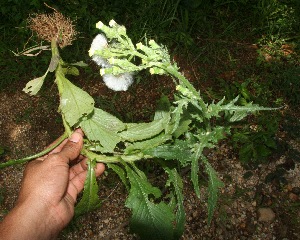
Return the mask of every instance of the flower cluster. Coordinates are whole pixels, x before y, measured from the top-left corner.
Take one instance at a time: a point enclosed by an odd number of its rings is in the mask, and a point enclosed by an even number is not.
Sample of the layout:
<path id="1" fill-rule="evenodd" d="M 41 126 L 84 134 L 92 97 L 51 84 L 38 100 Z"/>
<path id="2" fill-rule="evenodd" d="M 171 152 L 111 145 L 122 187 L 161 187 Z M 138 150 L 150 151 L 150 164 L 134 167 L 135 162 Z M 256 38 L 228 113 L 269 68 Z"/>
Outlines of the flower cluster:
<path id="1" fill-rule="evenodd" d="M 132 85 L 133 81 L 133 73 L 123 73 L 118 75 L 108 74 L 104 74 L 102 75 L 103 79 L 107 87 L 115 91 L 127 91 L 130 86 Z M 97 56 L 97 51 L 100 51 L 108 47 L 108 45 L 107 38 L 102 34 L 98 34 L 94 39 L 91 45 L 91 47 L 89 51 L 89 55 L 91 56 L 93 61 L 99 66 L 102 68 L 109 68 L 114 67 L 108 61 L 108 60 L 98 55 Z"/>

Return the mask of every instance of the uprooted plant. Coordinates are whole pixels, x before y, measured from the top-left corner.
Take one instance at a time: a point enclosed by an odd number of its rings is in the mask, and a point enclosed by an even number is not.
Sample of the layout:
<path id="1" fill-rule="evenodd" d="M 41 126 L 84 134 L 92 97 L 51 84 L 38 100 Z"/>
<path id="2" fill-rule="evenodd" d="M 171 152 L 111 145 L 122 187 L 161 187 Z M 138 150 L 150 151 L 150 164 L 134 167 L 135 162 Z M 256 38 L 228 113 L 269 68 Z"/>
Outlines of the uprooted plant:
<path id="1" fill-rule="evenodd" d="M 84 146 L 81 153 L 88 158 L 88 173 L 85 183 L 83 195 L 75 210 L 77 216 L 95 209 L 99 206 L 98 188 L 93 167 L 98 162 L 104 163 L 119 176 L 129 193 L 125 205 L 132 210 L 131 229 L 145 239 L 177 239 L 184 233 L 185 215 L 183 204 L 184 198 L 182 191 L 183 183 L 177 167 L 190 167 L 190 176 L 196 195 L 200 198 L 199 171 L 204 171 L 208 177 L 208 223 L 212 220 L 214 210 L 216 206 L 219 188 L 223 186 L 215 171 L 203 152 L 204 148 L 214 148 L 220 139 L 224 139 L 230 131 L 230 123 L 238 121 L 246 117 L 249 113 L 261 110 L 271 110 L 251 103 L 241 106 L 236 105 L 238 97 L 226 103 L 224 99 L 218 102 L 206 103 L 197 90 L 193 86 L 180 72 L 175 62 L 172 61 L 166 48 L 158 44 L 153 40 L 143 43 L 133 44 L 126 32 L 126 28 L 111 20 L 108 26 L 99 21 L 96 26 L 102 32 L 93 41 L 89 54 L 96 63 L 101 67 L 100 72 L 107 86 L 115 91 L 126 91 L 133 81 L 133 75 L 142 70 L 148 70 L 152 74 L 168 75 L 172 78 L 176 87 L 176 92 L 172 104 L 166 96 L 161 98 L 160 103 L 151 122 L 137 123 L 125 123 L 114 116 L 95 106 L 93 98 L 86 92 L 76 86 L 65 77 L 69 74 L 79 74 L 77 66 L 84 66 L 83 62 L 69 64 L 63 61 L 60 55 L 58 46 L 63 47 L 71 42 L 76 34 L 71 22 L 67 20 L 58 13 L 50 15 L 31 17 L 30 26 L 32 30 L 45 29 L 38 36 L 51 42 L 52 57 L 48 69 L 44 75 L 28 82 L 23 91 L 32 95 L 37 94 L 42 86 L 46 75 L 50 72 L 55 72 L 55 80 L 60 98 L 59 111 L 62 117 L 65 132 L 57 143 L 58 145 L 77 128 L 81 128 L 85 134 Z M 151 185 L 145 173 L 137 167 L 136 161 L 155 161 L 165 172 L 168 177 L 166 184 L 168 191 L 168 201 L 163 200 L 162 191 L 157 187 Z M 25 162 L 45 154 L 56 146 L 51 147 L 40 153 L 23 159 L 13 160 L 0 164 L 0 168 L 11 165 Z M 36 17 L 41 19 L 48 18 L 41 26 L 36 26 L 39 22 Z M 55 15 L 59 16 L 58 23 Z"/>

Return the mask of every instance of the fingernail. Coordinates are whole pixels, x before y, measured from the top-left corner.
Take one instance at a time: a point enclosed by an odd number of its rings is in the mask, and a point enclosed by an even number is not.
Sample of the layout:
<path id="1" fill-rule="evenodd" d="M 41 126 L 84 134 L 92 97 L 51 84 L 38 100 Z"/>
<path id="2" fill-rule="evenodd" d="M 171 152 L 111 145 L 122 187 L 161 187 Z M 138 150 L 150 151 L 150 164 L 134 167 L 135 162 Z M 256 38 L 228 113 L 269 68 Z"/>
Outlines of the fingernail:
<path id="1" fill-rule="evenodd" d="M 83 131 L 79 128 L 78 128 L 73 132 L 76 132 L 80 134 L 82 136 L 84 136 Z"/>
<path id="2" fill-rule="evenodd" d="M 74 143 L 77 143 L 81 140 L 82 136 L 80 133 L 75 132 L 70 136 L 69 141 L 70 141 Z"/>

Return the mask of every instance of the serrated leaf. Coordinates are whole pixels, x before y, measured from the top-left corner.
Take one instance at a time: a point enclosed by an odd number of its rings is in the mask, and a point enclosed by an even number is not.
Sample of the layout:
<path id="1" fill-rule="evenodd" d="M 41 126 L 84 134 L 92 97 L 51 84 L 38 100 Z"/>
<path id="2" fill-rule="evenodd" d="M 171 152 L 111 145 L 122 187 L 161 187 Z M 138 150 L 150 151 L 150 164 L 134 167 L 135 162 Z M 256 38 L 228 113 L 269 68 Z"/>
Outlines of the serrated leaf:
<path id="1" fill-rule="evenodd" d="M 225 138 L 225 134 L 228 130 L 229 129 L 219 126 L 215 128 L 211 131 L 207 132 L 203 130 L 199 129 L 199 134 L 195 137 L 197 137 L 199 141 L 194 145 L 194 152 L 192 156 L 191 173 L 191 177 L 197 197 L 200 197 L 200 193 L 199 182 L 198 178 L 199 164 L 198 162 L 200 158 L 202 159 L 205 157 L 202 153 L 204 148 L 213 148 L 218 141 L 224 138 Z"/>
<path id="2" fill-rule="evenodd" d="M 228 111 L 232 115 L 229 120 L 231 122 L 239 121 L 246 117 L 248 114 L 253 112 L 260 111 L 271 110 L 275 110 L 278 108 L 271 108 L 261 107 L 256 104 L 251 103 L 253 102 L 248 103 L 244 106 L 237 106 L 234 104 L 238 101 L 239 97 L 234 98 L 231 102 L 225 105 L 221 106 L 222 110 Z"/>
<path id="3" fill-rule="evenodd" d="M 84 188 L 83 195 L 79 203 L 76 205 L 75 210 L 75 215 L 76 217 L 88 212 L 92 211 L 100 207 L 100 200 L 98 194 L 98 185 L 96 180 L 95 169 L 94 171 L 95 164 L 96 163 L 90 160 L 88 162 L 88 167 L 86 179 L 84 184 Z"/>
<path id="4" fill-rule="evenodd" d="M 95 107 L 93 115 L 89 118 L 81 122 L 80 125 L 86 135 L 90 141 L 95 141 L 100 143 L 103 147 L 103 152 L 113 152 L 115 147 L 117 143 L 121 141 L 121 137 L 119 136 L 117 132 L 123 130 L 126 125 L 117 118 L 110 114 L 100 109 L 96 108 Z"/>
<path id="5" fill-rule="evenodd" d="M 146 177 L 144 173 L 135 168 L 135 171 L 126 165 L 127 176 L 128 176 L 130 182 L 131 188 L 127 199 L 125 205 L 132 210 L 132 217 L 130 221 L 131 230 L 139 235 L 143 239 L 154 240 L 158 240 L 173 239 L 173 227 L 174 215 L 171 208 L 163 202 L 157 203 L 153 202 L 162 195 L 158 188 L 154 187 L 148 182 Z M 151 195 L 155 198 L 153 200 L 150 199 Z"/>
<path id="6" fill-rule="evenodd" d="M 191 161 L 191 159 L 192 153 L 190 143 L 187 141 L 180 140 L 176 140 L 174 144 L 168 144 L 159 146 L 144 150 L 143 153 L 157 158 L 162 158 L 166 160 L 172 160 L 176 159 L 179 160 L 182 166 L 186 166 L 189 161 Z"/>
<path id="7" fill-rule="evenodd" d="M 221 100 L 217 103 L 218 104 L 212 103 L 209 105 L 208 105 L 206 113 L 206 118 L 210 118 L 214 116 L 217 117 L 219 117 L 219 114 L 222 110 L 222 105 L 225 99 L 225 97 Z"/>
<path id="8" fill-rule="evenodd" d="M 218 198 L 219 188 L 224 187 L 224 185 L 222 181 L 220 181 L 217 175 L 217 174 L 206 158 L 203 156 L 202 160 L 205 166 L 205 169 L 207 173 L 209 178 L 208 191 L 208 222 L 210 225 L 213 215 L 214 211 L 216 207 Z"/>
<path id="9" fill-rule="evenodd" d="M 183 185 L 182 180 L 180 176 L 177 172 L 176 169 L 172 169 L 172 170 L 166 167 L 165 166 L 165 171 L 167 172 L 169 177 L 168 182 L 168 184 L 172 184 L 174 188 L 176 198 L 176 202 L 177 208 L 175 223 L 176 221 L 174 232 L 174 239 L 180 239 L 184 231 L 185 221 L 185 212 L 183 204 L 183 192 L 182 194 L 183 189 Z"/>
<path id="10" fill-rule="evenodd" d="M 74 85 L 69 80 L 64 77 L 62 73 L 58 73 L 56 81 L 57 81 L 61 90 L 60 103 L 59 108 L 63 115 L 64 115 L 65 119 L 71 127 L 80 121 L 80 119 L 92 113 L 94 109 L 94 99 L 86 92 Z"/>
<path id="11" fill-rule="evenodd" d="M 26 93 L 32 95 L 36 95 L 38 93 L 42 86 L 47 75 L 48 71 L 41 77 L 39 77 L 32 80 L 28 82 L 23 90 Z"/>
<path id="12" fill-rule="evenodd" d="M 147 139 L 152 137 L 158 134 L 164 130 L 165 128 L 165 119 L 158 119 L 160 120 L 155 120 L 149 123 L 136 123 L 128 125 L 126 126 L 128 126 L 127 130 L 120 133 L 119 135 L 125 140 L 131 141 L 132 142 Z"/>
<path id="13" fill-rule="evenodd" d="M 234 122 L 239 121 L 246 117 L 248 112 L 249 111 L 235 111 L 234 113 L 229 120 L 230 122 Z"/>
<path id="14" fill-rule="evenodd" d="M 179 125 L 181 118 L 182 113 L 183 115 L 183 108 L 187 108 L 188 104 L 188 100 L 186 99 L 181 99 L 175 102 L 177 105 L 177 106 L 173 112 L 174 114 L 174 125 L 172 133 L 174 133 L 177 129 Z"/>

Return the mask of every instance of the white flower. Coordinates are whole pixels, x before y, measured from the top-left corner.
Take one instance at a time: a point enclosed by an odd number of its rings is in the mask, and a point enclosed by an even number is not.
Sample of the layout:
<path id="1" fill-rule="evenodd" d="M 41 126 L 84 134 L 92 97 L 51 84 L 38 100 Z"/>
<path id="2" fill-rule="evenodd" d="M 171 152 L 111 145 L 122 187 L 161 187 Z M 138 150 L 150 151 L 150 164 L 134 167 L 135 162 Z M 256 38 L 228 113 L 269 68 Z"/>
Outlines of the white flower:
<path id="1" fill-rule="evenodd" d="M 102 76 L 105 83 L 107 87 L 115 91 L 127 91 L 129 87 L 133 82 L 133 74 L 131 73 L 124 73 L 116 76 L 112 74 L 105 74 Z"/>
<path id="2" fill-rule="evenodd" d="M 110 68 L 112 65 L 109 64 L 107 60 L 99 56 L 95 55 L 93 57 L 92 55 L 92 60 L 99 66 L 103 68 Z"/>
<path id="3" fill-rule="evenodd" d="M 102 34 L 98 34 L 94 39 L 91 45 L 91 47 L 89 51 L 89 55 L 92 56 L 92 60 L 99 66 L 105 68 L 111 67 L 111 66 L 107 61 L 107 60 L 97 55 L 95 55 L 95 53 L 97 50 L 101 50 L 107 47 L 108 45 L 108 43 L 106 37 Z"/>

